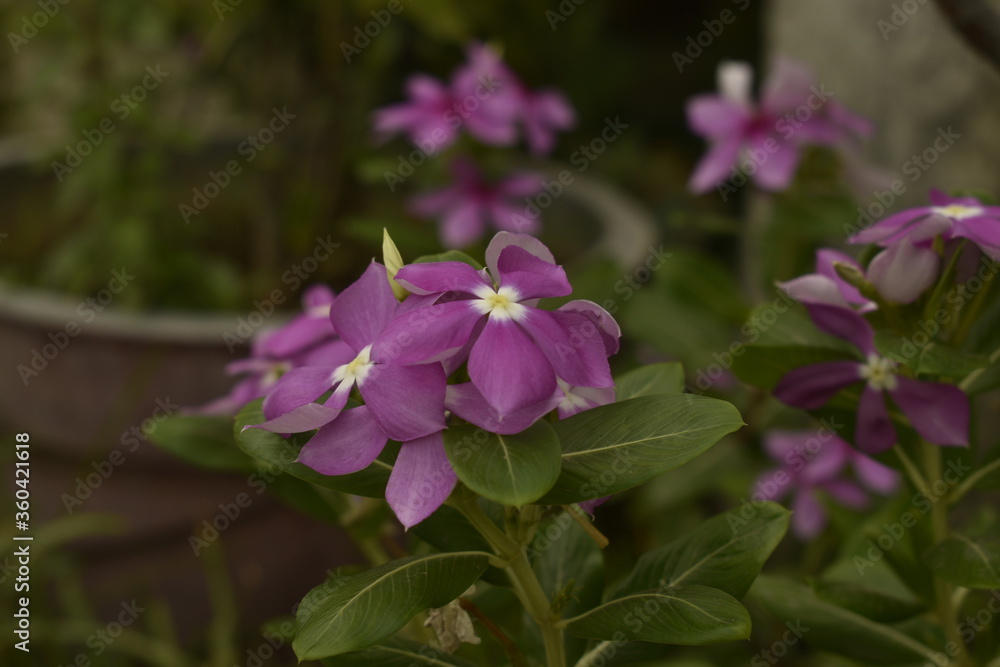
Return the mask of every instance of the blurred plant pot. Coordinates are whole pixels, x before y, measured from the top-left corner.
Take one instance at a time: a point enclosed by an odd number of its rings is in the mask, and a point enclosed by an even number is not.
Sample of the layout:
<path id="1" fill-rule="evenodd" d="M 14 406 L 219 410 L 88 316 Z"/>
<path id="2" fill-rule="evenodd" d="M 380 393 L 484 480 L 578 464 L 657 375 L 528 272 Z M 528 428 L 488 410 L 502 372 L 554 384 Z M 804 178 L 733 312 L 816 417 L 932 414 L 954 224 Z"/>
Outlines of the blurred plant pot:
<path id="1" fill-rule="evenodd" d="M 256 627 L 264 618 L 290 613 L 293 604 L 321 580 L 328 569 L 363 560 L 340 529 L 310 519 L 257 492 L 246 475 L 200 470 L 161 451 L 145 438 L 157 417 L 188 406 L 201 404 L 226 392 L 232 381 L 223 374 L 224 365 L 246 353 L 245 347 L 230 351 L 222 335 L 235 329 L 237 315 L 130 314 L 107 309 L 94 315 L 86 306 L 46 292 L 0 288 L 0 363 L 6 370 L 0 385 L 0 422 L 7 433 L 28 432 L 31 445 L 31 520 L 34 526 L 71 513 L 108 512 L 123 517 L 127 529 L 116 536 L 89 537 L 74 544 L 73 551 L 81 560 L 87 590 L 113 610 L 123 600 L 151 594 L 169 600 L 181 636 L 202 631 L 210 617 L 204 566 L 188 540 L 245 493 L 252 500 L 225 528 L 207 550 L 223 544 L 244 628 Z"/>

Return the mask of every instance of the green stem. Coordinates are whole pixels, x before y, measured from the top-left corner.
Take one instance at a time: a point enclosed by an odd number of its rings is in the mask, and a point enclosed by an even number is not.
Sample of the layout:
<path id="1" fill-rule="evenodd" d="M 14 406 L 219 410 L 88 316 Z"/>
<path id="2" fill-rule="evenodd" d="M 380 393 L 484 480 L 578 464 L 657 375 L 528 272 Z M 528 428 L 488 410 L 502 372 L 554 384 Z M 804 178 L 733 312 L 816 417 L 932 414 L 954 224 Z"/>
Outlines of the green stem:
<path id="1" fill-rule="evenodd" d="M 934 579 L 935 600 L 934 608 L 940 625 L 947 639 L 957 647 L 960 652 L 957 657 L 959 665 L 969 665 L 969 657 L 964 650 L 965 644 L 960 635 L 956 622 L 957 612 L 954 603 L 953 586 L 935 574 Z M 940 448 L 921 439 L 925 479 L 934 481 L 943 479 L 943 468 Z M 948 518 L 948 503 L 939 501 L 932 504 L 931 517 L 932 544 L 937 544 L 946 539 L 949 533 Z"/>
<path id="2" fill-rule="evenodd" d="M 958 246 L 949 261 L 941 275 L 932 293 L 925 306 L 923 314 L 924 320 L 928 321 L 933 320 L 946 287 L 950 282 L 956 271 L 956 268 L 959 257 L 964 249 L 966 241 L 963 239 Z"/>
<path id="3" fill-rule="evenodd" d="M 964 341 L 969 331 L 975 322 L 986 301 L 986 298 L 995 282 L 995 275 L 991 274 L 989 278 L 983 281 L 983 286 L 977 294 L 973 297 L 968 309 L 964 314 L 953 336 L 953 342 L 957 345 L 961 345 Z"/>
<path id="4" fill-rule="evenodd" d="M 929 492 L 927 483 L 920 471 L 912 460 L 906 453 L 898 443 L 892 448 L 899 458 L 911 481 L 918 492 L 925 493 Z"/>
<path id="5" fill-rule="evenodd" d="M 763 286 L 764 273 L 763 264 L 766 234 L 773 214 L 773 199 L 771 195 L 752 186 L 748 186 L 747 197 L 747 213 L 745 227 L 741 240 L 741 257 L 743 286 L 749 303 L 752 306 L 763 301 L 765 297 Z"/>
<path id="6" fill-rule="evenodd" d="M 1000 347 L 999 349 L 993 351 L 989 357 L 989 363 L 981 368 L 976 369 L 967 375 L 958 385 L 960 389 L 967 392 L 977 379 L 981 375 L 992 366 L 1000 362 Z"/>
<path id="7" fill-rule="evenodd" d="M 550 602 L 533 571 L 524 548 L 525 544 L 504 533 L 486 514 L 478 504 L 475 495 L 464 488 L 458 488 L 449 501 L 462 513 L 487 541 L 501 559 L 507 563 L 505 570 L 510 579 L 515 593 L 531 616 L 539 626 L 545 649 L 547 667 L 566 667 L 565 646 L 562 629 L 557 626 L 559 619 L 552 611 Z M 524 513 L 528 519 L 516 522 L 510 521 L 510 532 L 522 539 L 528 539 L 533 532 L 532 522 L 537 521 L 537 509 L 529 506 Z"/>
<path id="8" fill-rule="evenodd" d="M 614 642 L 610 641 L 602 641 L 596 645 L 593 649 L 580 658 L 574 667 L 591 667 L 600 658 L 603 665 L 604 660 L 604 652 L 610 647 L 614 645 Z"/>
<path id="9" fill-rule="evenodd" d="M 950 494 L 947 504 L 951 505 L 957 503 L 965 494 L 969 492 L 978 481 L 1000 468 L 1000 459 L 997 459 L 978 470 L 967 478 Z"/>

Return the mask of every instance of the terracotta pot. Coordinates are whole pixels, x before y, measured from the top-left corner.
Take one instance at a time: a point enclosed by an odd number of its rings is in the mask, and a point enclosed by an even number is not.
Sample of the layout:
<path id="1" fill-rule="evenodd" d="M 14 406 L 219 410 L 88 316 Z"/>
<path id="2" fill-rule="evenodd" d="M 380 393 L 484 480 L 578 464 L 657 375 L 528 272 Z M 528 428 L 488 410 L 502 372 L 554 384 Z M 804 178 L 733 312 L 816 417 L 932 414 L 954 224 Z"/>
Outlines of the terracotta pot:
<path id="1" fill-rule="evenodd" d="M 244 493 L 252 500 L 208 548 L 224 546 L 244 628 L 256 628 L 265 617 L 287 614 L 304 593 L 322 581 L 327 569 L 363 561 L 342 531 L 289 510 L 253 485 L 247 475 L 201 470 L 160 450 L 144 437 L 153 418 L 184 406 L 201 404 L 226 392 L 232 381 L 223 374 L 225 364 L 246 354 L 245 348 L 230 352 L 221 335 L 236 328 L 236 316 L 137 315 L 105 310 L 92 317 L 79 303 L 43 292 L 0 290 L 0 414 L 4 433 L 27 432 L 31 443 L 31 520 L 34 527 L 54 518 L 87 512 L 108 512 L 124 520 L 126 529 L 116 536 L 89 537 L 70 546 L 83 562 L 85 584 L 93 597 L 112 613 L 125 599 L 161 596 L 170 602 L 182 637 L 203 631 L 210 616 L 203 560 L 196 556 L 188 539 Z"/>

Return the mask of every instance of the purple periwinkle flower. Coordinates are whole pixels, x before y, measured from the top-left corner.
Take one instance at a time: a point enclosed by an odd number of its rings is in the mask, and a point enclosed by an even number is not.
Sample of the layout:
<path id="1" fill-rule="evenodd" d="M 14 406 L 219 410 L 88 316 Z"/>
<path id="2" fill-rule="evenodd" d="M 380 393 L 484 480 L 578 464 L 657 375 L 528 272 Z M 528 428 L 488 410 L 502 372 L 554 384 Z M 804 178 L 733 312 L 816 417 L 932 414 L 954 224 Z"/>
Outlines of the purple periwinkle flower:
<path id="1" fill-rule="evenodd" d="M 842 439 L 826 432 L 822 438 L 813 432 L 772 431 L 765 439 L 765 451 L 780 464 L 778 468 L 764 473 L 757 481 L 755 497 L 776 501 L 792 494 L 792 529 L 798 537 L 805 540 L 813 538 L 821 532 L 827 523 L 826 512 L 817 496 L 819 491 L 825 492 L 838 503 L 853 509 L 863 509 L 871 502 L 865 488 L 887 496 L 898 488 L 900 477 L 896 471 L 854 450 Z M 860 485 L 846 476 L 848 465 L 852 467 Z"/>
<path id="2" fill-rule="evenodd" d="M 751 96 L 752 67 L 744 62 L 722 62 L 718 71 L 719 94 L 698 95 L 689 101 L 687 107 L 688 123 L 692 131 L 710 141 L 710 149 L 696 167 L 687 186 L 693 193 L 704 193 L 722 183 L 741 160 L 748 156 L 756 167 L 750 175 L 762 189 L 774 191 L 784 190 L 790 185 L 800 158 L 801 146 L 805 144 L 839 146 L 858 136 L 867 136 L 873 130 L 870 123 L 829 98 L 831 94 L 816 85 L 813 75 L 804 65 L 785 58 L 777 58 L 765 83 L 759 104 L 755 105 Z"/>
<path id="3" fill-rule="evenodd" d="M 444 428 L 445 375 L 441 365 L 401 366 L 386 362 L 372 348 L 374 341 L 398 313 L 409 306 L 398 302 L 392 292 L 384 266 L 373 261 L 359 280 L 341 293 L 331 306 L 330 317 L 335 329 L 355 355 L 350 362 L 337 366 L 311 366 L 292 369 L 282 376 L 262 405 L 267 421 L 255 427 L 279 433 L 293 433 L 319 429 L 300 452 L 299 461 L 324 474 L 339 475 L 358 471 L 372 463 L 389 439 L 405 442 L 433 434 Z M 364 405 L 344 410 L 349 397 L 355 386 L 364 400 Z M 314 401 L 332 389 L 332 394 L 321 404 Z"/>
<path id="4" fill-rule="evenodd" d="M 268 395 L 282 374 L 293 368 L 317 364 L 338 365 L 353 357 L 350 349 L 335 333 L 329 317 L 330 307 L 336 295 L 326 285 L 313 285 L 304 291 L 302 297 L 303 312 L 279 328 L 262 332 L 253 339 L 250 357 L 232 362 L 225 367 L 227 375 L 244 375 L 228 394 L 196 408 L 186 410 L 192 414 L 234 414 L 249 402 Z"/>
<path id="5" fill-rule="evenodd" d="M 964 446 L 968 444 L 970 409 L 968 397 L 958 387 L 942 383 L 921 381 L 900 375 L 897 362 L 879 353 L 874 344 L 874 331 L 862 316 L 848 309 L 822 304 L 807 304 L 810 315 L 817 327 L 830 334 L 848 340 L 862 352 L 865 361 L 844 360 L 818 363 L 797 368 L 785 375 L 774 389 L 774 395 L 787 404 L 809 410 L 820 408 L 844 387 L 864 382 L 858 407 L 855 443 L 862 451 L 873 454 L 890 449 L 896 441 L 896 432 L 886 405 L 887 394 L 921 437 L 934 444 Z"/>
<path id="6" fill-rule="evenodd" d="M 885 249 L 872 258 L 867 268 L 867 279 L 874 285 L 881 296 L 889 301 L 906 304 L 914 302 L 930 287 L 937 281 L 940 271 L 941 260 L 934 251 L 928 248 L 917 246 L 903 239 Z"/>
<path id="7" fill-rule="evenodd" d="M 573 311 L 544 311 L 536 307 L 539 298 L 566 296 L 572 291 L 562 267 L 556 264 L 550 251 L 532 236 L 499 232 L 486 250 L 488 271 L 479 271 L 459 261 L 408 265 L 399 270 L 394 279 L 414 294 L 448 296 L 431 305 L 398 316 L 374 343 L 373 351 L 404 365 L 437 360 L 467 352 L 469 377 L 475 392 L 466 390 L 449 405 L 457 415 L 475 422 L 474 417 L 463 415 L 463 408 L 480 395 L 500 423 L 517 419 L 521 411 L 551 400 L 557 389 L 557 377 L 576 387 L 613 387 L 603 334 L 589 317 Z M 419 337 L 410 333 L 420 330 Z"/>
<path id="8" fill-rule="evenodd" d="M 450 165 L 454 180 L 447 188 L 417 196 L 410 201 L 410 212 L 422 217 L 439 218 L 442 243 L 448 248 L 463 248 L 481 238 L 490 225 L 496 229 L 529 233 L 537 231 L 537 218 L 523 217 L 524 205 L 518 206 L 519 199 L 537 194 L 541 189 L 541 178 L 538 174 L 516 172 L 496 183 L 489 184 L 474 163 L 466 158 L 458 158 Z"/>
<path id="9" fill-rule="evenodd" d="M 385 136 L 403 132 L 428 155 L 449 146 L 456 140 L 462 128 L 479 141 L 489 145 L 507 146 L 516 143 L 523 127 L 530 150 L 537 155 L 548 154 L 554 146 L 556 132 L 571 128 L 575 122 L 574 111 L 562 93 L 548 89 L 532 91 L 510 69 L 495 50 L 485 44 L 473 43 L 467 47 L 467 61 L 455 70 L 447 84 L 424 74 L 414 75 L 407 83 L 409 101 L 384 107 L 374 112 L 373 121 L 375 133 Z"/>
<path id="10" fill-rule="evenodd" d="M 951 197 L 935 188 L 930 194 L 931 206 L 917 207 L 894 214 L 853 235 L 849 241 L 853 243 L 874 243 L 881 246 L 891 246 L 904 239 L 913 245 L 928 247 L 938 235 L 945 241 L 960 238 L 969 239 L 994 261 L 1000 261 L 1000 206 L 987 206 L 974 197 Z"/>

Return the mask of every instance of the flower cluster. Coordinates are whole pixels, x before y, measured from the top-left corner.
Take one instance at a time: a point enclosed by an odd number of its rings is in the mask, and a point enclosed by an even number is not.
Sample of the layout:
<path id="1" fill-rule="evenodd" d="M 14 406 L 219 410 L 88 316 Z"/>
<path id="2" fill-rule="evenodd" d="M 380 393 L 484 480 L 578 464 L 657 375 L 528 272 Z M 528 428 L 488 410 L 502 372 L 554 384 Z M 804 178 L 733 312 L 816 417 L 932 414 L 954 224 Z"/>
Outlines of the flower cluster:
<path id="1" fill-rule="evenodd" d="M 429 153 L 448 147 L 458 138 L 461 128 L 482 143 L 498 146 L 508 146 L 517 142 L 522 129 L 530 150 L 536 155 L 546 155 L 554 148 L 556 132 L 571 128 L 576 121 L 573 109 L 561 93 L 552 89 L 530 90 L 490 46 L 474 43 L 467 48 L 468 61 L 453 72 L 451 79 L 447 84 L 427 75 L 414 75 L 407 83 L 408 101 L 382 108 L 374 113 L 375 133 L 386 136 L 401 132 L 407 134 L 416 145 Z"/>
<path id="2" fill-rule="evenodd" d="M 414 75 L 407 83 L 409 101 L 381 108 L 373 114 L 375 133 L 383 138 L 402 132 L 426 155 L 434 154 L 455 144 L 463 129 L 475 140 L 491 146 L 512 146 L 523 135 L 531 154 L 537 157 L 548 155 L 555 146 L 557 133 L 572 127 L 576 121 L 574 111 L 562 93 L 551 89 L 532 90 L 505 64 L 497 52 L 483 44 L 473 43 L 467 49 L 468 61 L 453 73 L 449 82 L 445 83 L 426 75 Z M 451 157 L 450 167 L 454 182 L 448 187 L 416 197 L 410 202 L 409 211 L 416 216 L 440 221 L 442 243 L 451 248 L 465 247 L 481 238 L 489 226 L 498 230 L 537 233 L 537 219 L 519 215 L 515 202 L 540 193 L 542 177 L 529 171 L 510 170 L 505 177 L 489 180 L 468 154 Z"/>
<path id="3" fill-rule="evenodd" d="M 800 159 L 802 145 L 815 145 L 832 147 L 840 151 L 846 163 L 853 165 L 859 163 L 854 145 L 859 137 L 868 137 L 873 131 L 871 123 L 831 98 L 832 94 L 817 85 L 811 72 L 804 65 L 785 58 L 776 58 L 758 104 L 751 97 L 752 67 L 745 62 L 722 62 L 718 70 L 718 94 L 699 95 L 689 101 L 687 107 L 688 124 L 692 131 L 710 141 L 710 148 L 695 168 L 687 186 L 693 193 L 701 194 L 721 185 L 744 159 L 753 164 L 744 169 L 762 189 L 773 191 L 785 190 L 791 183 Z"/>
<path id="4" fill-rule="evenodd" d="M 540 298 L 568 296 L 572 290 L 564 271 L 545 246 L 531 236 L 500 232 L 486 250 L 485 270 L 457 260 L 404 265 L 391 277 L 384 265 L 373 261 L 359 280 L 340 293 L 329 306 L 329 322 L 348 354 L 291 367 L 269 389 L 262 406 L 266 421 L 254 427 L 282 434 L 316 431 L 300 452 L 300 462 L 326 475 L 342 475 L 360 471 L 374 462 L 389 440 L 403 443 L 387 487 L 387 500 L 407 528 L 424 519 L 446 500 L 457 480 L 445 454 L 442 434 L 451 420 L 461 419 L 497 434 L 516 434 L 554 410 L 562 418 L 615 399 L 608 357 L 617 351 L 620 331 L 612 317 L 595 303 L 574 300 L 552 311 L 539 308 Z M 410 293 L 400 302 L 393 293 L 392 279 Z"/>
<path id="5" fill-rule="evenodd" d="M 778 284 L 791 296 L 804 304 L 814 324 L 821 330 L 851 343 L 859 352 L 858 358 L 830 361 L 797 368 L 784 375 L 775 388 L 775 396 L 792 406 L 817 410 L 845 387 L 863 385 L 859 400 L 855 444 L 863 451 L 878 454 L 896 444 L 897 434 L 885 398 L 890 398 L 910 426 L 925 440 L 941 445 L 967 446 L 970 414 L 969 398 L 954 384 L 919 379 L 907 360 L 879 350 L 870 318 L 876 318 L 902 340 L 908 336 L 904 313 L 935 312 L 944 289 L 943 281 L 962 278 L 941 268 L 945 260 L 953 267 L 969 256 L 995 262 L 1000 256 L 1000 207 L 985 205 L 971 197 L 950 197 L 939 191 L 931 192 L 932 206 L 913 208 L 893 215 L 850 237 L 853 243 L 875 243 L 882 248 L 864 268 L 845 254 L 830 249 L 817 252 L 817 272 Z"/>
<path id="6" fill-rule="evenodd" d="M 801 539 L 808 540 L 819 534 L 827 524 L 826 512 L 818 497 L 818 492 L 824 492 L 841 505 L 854 509 L 864 509 L 871 501 L 866 489 L 885 495 L 891 495 L 899 485 L 900 477 L 896 471 L 856 451 L 845 441 L 829 433 L 825 440 L 810 432 L 773 431 L 765 438 L 765 449 L 769 456 L 780 464 L 778 468 L 763 473 L 756 484 L 757 492 L 762 499 L 778 501 L 792 493 L 792 528 Z M 852 467 L 858 482 L 847 478 L 848 466 Z"/>

